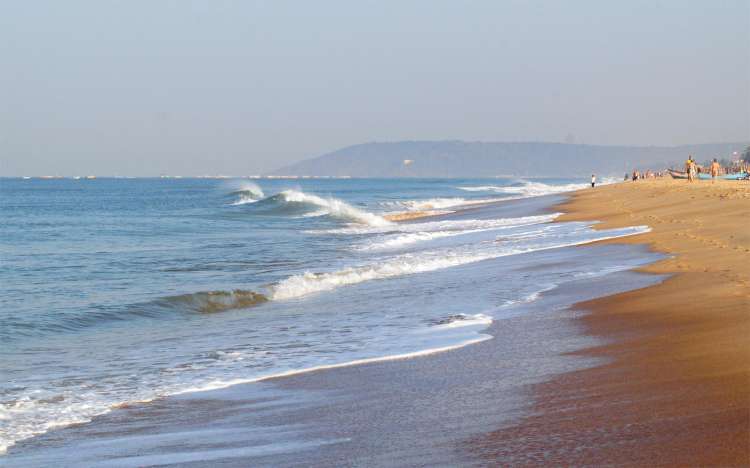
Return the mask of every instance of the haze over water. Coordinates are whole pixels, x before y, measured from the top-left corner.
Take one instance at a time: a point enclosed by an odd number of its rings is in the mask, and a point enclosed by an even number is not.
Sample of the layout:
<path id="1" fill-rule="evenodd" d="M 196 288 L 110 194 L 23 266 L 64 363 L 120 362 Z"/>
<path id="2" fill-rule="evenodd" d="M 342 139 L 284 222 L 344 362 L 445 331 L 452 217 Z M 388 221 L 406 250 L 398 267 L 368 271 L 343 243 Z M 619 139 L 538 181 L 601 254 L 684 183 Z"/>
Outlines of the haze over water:
<path id="1" fill-rule="evenodd" d="M 0 49 L 4 72 L 0 77 L 0 176 L 60 175 L 258 174 L 354 144 L 411 140 L 534 141 L 643 146 L 747 141 L 750 124 L 750 53 L 747 37 L 750 4 L 745 0 L 715 2 L 634 0 L 626 2 L 575 1 L 365 2 L 324 1 L 311 3 L 259 2 L 103 2 L 88 0 L 69 2 L 37 1 L 6 1 L 0 19 Z"/>

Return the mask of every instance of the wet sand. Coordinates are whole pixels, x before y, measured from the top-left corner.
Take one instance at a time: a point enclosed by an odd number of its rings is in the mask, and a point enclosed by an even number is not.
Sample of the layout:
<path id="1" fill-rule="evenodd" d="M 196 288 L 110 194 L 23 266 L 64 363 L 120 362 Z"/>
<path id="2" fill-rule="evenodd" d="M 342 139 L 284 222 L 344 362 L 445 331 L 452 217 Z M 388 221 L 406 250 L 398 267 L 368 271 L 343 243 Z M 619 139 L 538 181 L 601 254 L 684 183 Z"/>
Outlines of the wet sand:
<path id="1" fill-rule="evenodd" d="M 568 373 L 535 387 L 535 412 L 517 425 L 469 440 L 466 450 L 492 462 L 522 465 L 743 466 L 750 466 L 750 183 L 722 181 L 689 183 L 675 180 L 651 180 L 626 183 L 578 192 L 559 209 L 566 212 L 561 221 L 602 219 L 599 229 L 646 224 L 653 230 L 649 233 L 604 243 L 645 243 L 658 252 L 669 253 L 671 257 L 639 270 L 647 273 L 672 274 L 666 281 L 649 287 L 577 304 L 579 309 L 590 312 L 578 319 L 588 334 L 607 340 L 610 344 L 590 348 L 576 354 L 607 359 L 607 365 Z"/>

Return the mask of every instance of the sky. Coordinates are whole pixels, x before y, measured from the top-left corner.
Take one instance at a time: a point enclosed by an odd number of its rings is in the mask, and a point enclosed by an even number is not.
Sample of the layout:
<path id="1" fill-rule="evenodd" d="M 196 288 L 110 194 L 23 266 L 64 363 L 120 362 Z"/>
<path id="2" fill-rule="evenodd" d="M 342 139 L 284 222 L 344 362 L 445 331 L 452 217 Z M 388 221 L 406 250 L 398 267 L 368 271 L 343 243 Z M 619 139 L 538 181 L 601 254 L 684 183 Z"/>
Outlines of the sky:
<path id="1" fill-rule="evenodd" d="M 662 145 L 750 140 L 750 1 L 721 1 L 501 1 L 199 1 L 45 1 L 7 0 L 0 2 L 0 176 L 41 175 L 150 175 L 257 174 L 354 144 L 376 141 L 425 140 L 516 141 L 571 141 L 594 144 Z"/>

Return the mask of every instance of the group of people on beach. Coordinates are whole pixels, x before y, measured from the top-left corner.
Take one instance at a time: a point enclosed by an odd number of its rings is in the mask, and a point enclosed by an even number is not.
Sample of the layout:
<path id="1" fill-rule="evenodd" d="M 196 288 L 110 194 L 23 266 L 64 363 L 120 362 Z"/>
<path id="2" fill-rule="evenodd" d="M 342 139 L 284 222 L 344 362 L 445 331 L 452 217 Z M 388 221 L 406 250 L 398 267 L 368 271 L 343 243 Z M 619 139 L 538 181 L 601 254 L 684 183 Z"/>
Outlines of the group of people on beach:
<path id="1" fill-rule="evenodd" d="M 703 172 L 705 169 L 697 164 L 690 154 L 688 158 L 685 162 L 685 171 L 689 182 L 693 182 L 697 178 L 699 173 Z M 708 167 L 706 172 L 710 174 L 713 183 L 718 176 L 729 172 L 729 170 L 723 168 L 716 158 L 713 158 Z M 742 171 L 745 168 L 741 168 L 738 170 Z"/>
<path id="2" fill-rule="evenodd" d="M 632 171 L 632 175 L 625 173 L 624 180 L 626 181 L 630 179 L 634 181 L 641 179 L 645 179 L 658 178 L 664 177 L 666 171 L 650 171 L 652 170 L 641 171 L 636 169 Z"/>
<path id="3" fill-rule="evenodd" d="M 717 158 L 713 158 L 713 160 L 702 165 L 698 164 L 690 154 L 684 164 L 684 172 L 682 172 L 671 169 L 664 171 L 653 171 L 651 170 L 641 171 L 635 168 L 631 174 L 625 173 L 624 180 L 626 181 L 630 180 L 635 181 L 643 179 L 658 178 L 664 177 L 670 174 L 673 178 L 682 179 L 687 179 L 688 182 L 693 182 L 701 177 L 701 174 L 709 175 L 713 181 L 722 176 L 730 174 L 738 179 L 742 179 L 742 174 L 746 180 L 750 169 L 750 164 L 742 160 L 736 161 L 732 164 L 722 165 Z M 702 176 L 707 179 L 708 177 Z"/>
<path id="4" fill-rule="evenodd" d="M 631 174 L 625 172 L 624 181 L 630 180 L 634 181 L 645 179 L 662 178 L 670 174 L 673 178 L 686 179 L 691 183 L 699 178 L 700 173 L 710 174 L 713 183 L 716 178 L 725 174 L 738 175 L 737 180 L 750 180 L 750 162 L 747 158 L 735 161 L 725 167 L 715 158 L 704 166 L 699 165 L 690 154 L 684 165 L 685 170 L 684 173 L 670 169 L 662 171 L 653 171 L 649 169 L 642 171 L 638 169 L 634 169 Z M 593 189 L 596 185 L 596 174 L 591 174 L 591 186 Z"/>
<path id="5" fill-rule="evenodd" d="M 691 154 L 685 162 L 685 172 L 687 173 L 689 182 L 693 182 L 696 178 L 699 171 L 699 167 L 693 159 Z M 719 174 L 720 166 L 716 158 L 714 158 L 710 165 L 709 170 L 711 176 L 714 181 Z"/>

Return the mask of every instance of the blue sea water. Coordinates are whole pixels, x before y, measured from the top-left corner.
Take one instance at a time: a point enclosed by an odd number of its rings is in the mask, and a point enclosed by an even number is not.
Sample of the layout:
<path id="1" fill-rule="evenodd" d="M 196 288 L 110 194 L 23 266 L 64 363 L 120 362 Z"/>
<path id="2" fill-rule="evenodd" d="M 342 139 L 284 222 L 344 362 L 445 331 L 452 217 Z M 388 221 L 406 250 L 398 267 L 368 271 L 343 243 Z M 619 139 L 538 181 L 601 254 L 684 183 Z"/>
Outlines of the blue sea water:
<path id="1" fill-rule="evenodd" d="M 315 368 L 420 353 L 464 345 L 490 338 L 483 332 L 492 321 L 513 315 L 516 305 L 535 301 L 540 293 L 570 281 L 632 268 L 642 260 L 621 257 L 594 269 L 559 265 L 527 269 L 525 274 L 490 278 L 473 264 L 644 232 L 644 227 L 594 231 L 588 223 L 554 223 L 548 195 L 585 187 L 585 179 L 297 179 L 293 180 L 139 179 L 0 179 L 0 205 L 0 453 L 18 441 L 69 424 L 85 422 L 120 405 Z M 388 216 L 406 213 L 432 216 L 395 222 Z"/>

